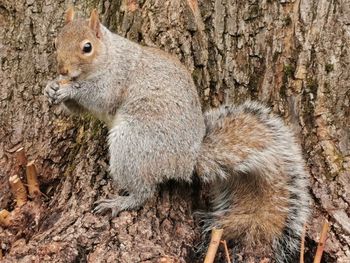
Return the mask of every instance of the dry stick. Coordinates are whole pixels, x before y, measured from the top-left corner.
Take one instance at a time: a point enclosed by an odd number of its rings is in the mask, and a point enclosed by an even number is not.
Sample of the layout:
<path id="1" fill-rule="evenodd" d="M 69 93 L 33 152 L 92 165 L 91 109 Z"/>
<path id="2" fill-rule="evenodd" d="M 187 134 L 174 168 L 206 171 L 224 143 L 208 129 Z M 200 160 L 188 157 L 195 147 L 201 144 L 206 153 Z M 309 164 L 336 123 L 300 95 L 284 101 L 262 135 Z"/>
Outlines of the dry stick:
<path id="1" fill-rule="evenodd" d="M 317 248 L 316 254 L 314 259 L 314 263 L 320 263 L 321 261 L 322 255 L 325 247 L 325 243 L 327 238 L 327 233 L 329 228 L 329 224 L 325 219 L 325 221 L 322 228 L 321 234 Z"/>
<path id="2" fill-rule="evenodd" d="M 231 262 L 228 249 L 227 245 L 226 240 L 222 240 L 221 243 L 223 244 L 225 252 L 227 263 L 231 263 Z"/>
<path id="3" fill-rule="evenodd" d="M 306 224 L 304 224 L 303 230 L 301 238 L 301 242 L 300 255 L 300 263 L 304 263 L 304 258 L 305 244 L 305 240 L 306 228 Z"/>
<path id="4" fill-rule="evenodd" d="M 27 195 L 26 190 L 22 182 L 18 176 L 19 175 L 14 175 L 9 178 L 9 182 L 11 187 L 12 192 L 14 195 L 16 199 L 17 206 L 19 207 L 23 205 L 27 202 Z"/>
<path id="5" fill-rule="evenodd" d="M 18 166 L 23 166 L 27 164 L 27 157 L 23 147 L 19 148 L 16 152 L 16 157 Z"/>
<path id="6" fill-rule="evenodd" d="M 20 177 L 22 177 L 24 174 L 24 167 L 27 163 L 27 158 L 23 147 L 22 147 L 17 150 L 16 149 L 15 155 L 16 161 L 17 161 L 12 174 L 16 174 Z"/>
<path id="7" fill-rule="evenodd" d="M 11 216 L 10 212 L 5 209 L 4 209 L 0 211 L 0 225 L 5 226 L 9 226 L 11 223 Z M 1 247 L 0 249 L 1 251 Z"/>
<path id="8" fill-rule="evenodd" d="M 18 165 L 22 166 L 26 165 L 27 161 L 27 156 L 26 158 L 25 152 L 23 147 L 19 148 L 16 152 L 16 157 L 18 164 Z"/>
<path id="9" fill-rule="evenodd" d="M 213 263 L 215 258 L 216 253 L 221 240 L 221 237 L 223 233 L 223 229 L 214 229 L 216 228 L 212 229 L 211 238 L 211 239 L 207 253 L 205 258 L 204 263 Z"/>
<path id="10" fill-rule="evenodd" d="M 37 177 L 37 173 L 36 168 L 34 163 L 36 162 L 32 161 L 28 163 L 26 167 L 26 174 L 28 187 L 29 195 L 33 198 L 39 196 L 40 196 L 41 192 L 40 193 L 39 185 Z"/>

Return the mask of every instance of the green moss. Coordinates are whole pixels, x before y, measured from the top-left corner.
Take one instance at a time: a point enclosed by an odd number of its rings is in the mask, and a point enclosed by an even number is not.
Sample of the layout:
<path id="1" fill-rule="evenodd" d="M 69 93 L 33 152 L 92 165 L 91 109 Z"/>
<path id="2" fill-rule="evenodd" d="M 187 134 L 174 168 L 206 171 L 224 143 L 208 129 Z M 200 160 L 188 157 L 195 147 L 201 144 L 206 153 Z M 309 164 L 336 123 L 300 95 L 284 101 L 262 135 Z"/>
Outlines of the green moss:
<path id="1" fill-rule="evenodd" d="M 91 130 L 92 128 L 91 133 L 92 137 L 99 137 L 102 133 L 104 129 L 105 126 L 104 126 L 103 122 L 99 121 L 101 120 L 95 119 L 94 120 L 91 124 Z"/>
<path id="2" fill-rule="evenodd" d="M 84 113 L 81 117 L 81 119 L 83 123 L 84 126 L 85 124 L 90 122 L 94 120 L 95 119 L 92 115 L 88 113 Z"/>
<path id="3" fill-rule="evenodd" d="M 192 73 L 192 78 L 194 79 L 195 83 L 198 83 L 198 80 L 200 80 L 202 76 L 202 70 L 198 68 L 195 68 Z"/>
<path id="4" fill-rule="evenodd" d="M 69 163 L 71 164 L 65 169 L 63 176 L 64 174 L 64 177 L 67 177 L 72 174 L 76 167 L 76 164 L 73 162 Z"/>
<path id="5" fill-rule="evenodd" d="M 66 177 L 73 173 L 73 172 L 75 169 L 77 164 L 76 163 L 76 157 L 79 153 L 81 148 L 81 143 L 74 143 L 70 151 L 69 152 L 68 159 L 67 163 L 69 164 L 65 170 L 64 172 L 64 176 Z"/>
<path id="6" fill-rule="evenodd" d="M 259 13 L 259 6 L 257 5 L 252 5 L 250 8 L 250 13 L 252 17 L 256 17 Z"/>
<path id="7" fill-rule="evenodd" d="M 276 62 L 280 54 L 279 52 L 274 52 L 272 59 L 274 61 L 272 62 Z"/>
<path id="8" fill-rule="evenodd" d="M 324 85 L 324 93 L 326 94 L 330 94 L 331 92 L 331 85 L 327 82 L 325 82 Z"/>
<path id="9" fill-rule="evenodd" d="M 326 179 L 330 181 L 333 180 L 334 180 L 335 176 L 335 175 L 329 172 L 325 172 L 324 174 L 325 174 Z"/>
<path id="10" fill-rule="evenodd" d="M 284 73 L 286 76 L 287 77 L 293 77 L 295 72 L 295 66 L 291 64 L 287 64 L 285 65 L 284 66 Z"/>
<path id="11" fill-rule="evenodd" d="M 286 98 L 287 94 L 287 86 L 286 85 L 282 85 L 280 88 L 280 92 L 278 93 L 280 93 L 280 97 L 282 98 Z"/>
<path id="12" fill-rule="evenodd" d="M 258 97 L 258 93 L 259 77 L 261 75 L 257 74 L 252 74 L 252 75 L 249 81 L 248 85 L 248 89 L 251 95 L 252 99 L 257 99 Z"/>
<path id="13" fill-rule="evenodd" d="M 260 9 L 259 5 L 255 4 L 254 4 L 250 6 L 248 12 L 245 14 L 244 19 L 245 20 L 247 21 L 252 20 L 256 18 L 260 15 Z"/>
<path id="14" fill-rule="evenodd" d="M 78 131 L 77 137 L 82 143 L 88 141 L 92 138 L 90 137 L 95 137 L 101 135 L 103 130 L 104 130 L 105 125 L 99 120 L 90 114 L 87 113 L 83 115 L 79 121 L 79 126 L 81 127 Z M 92 136 L 87 136 L 87 135 L 91 135 Z"/>
<path id="15" fill-rule="evenodd" d="M 290 26 L 292 24 L 292 20 L 290 16 L 288 15 L 285 17 L 284 17 L 282 21 L 283 21 L 283 25 L 286 27 Z"/>
<path id="16" fill-rule="evenodd" d="M 85 114 L 80 117 L 76 116 L 71 119 L 75 125 L 76 129 L 75 130 L 76 134 L 75 135 L 75 141 L 72 141 L 70 145 L 69 151 L 67 151 L 68 155 L 65 158 L 67 165 L 63 175 L 66 176 L 70 176 L 74 171 L 79 161 L 77 161 L 77 156 L 79 156 L 81 151 L 84 151 L 84 147 L 87 147 L 88 143 L 93 139 L 98 139 L 104 136 L 106 131 L 104 123 L 94 117 L 90 114 Z M 67 123 L 59 123 L 62 130 L 67 130 Z"/>
<path id="17" fill-rule="evenodd" d="M 327 74 L 334 70 L 334 65 L 329 63 L 328 62 L 325 66 L 325 70 L 327 73 Z"/>
<path id="18" fill-rule="evenodd" d="M 281 85 L 279 93 L 281 98 L 285 99 L 287 97 L 288 83 L 288 78 L 294 78 L 295 68 L 294 64 L 285 64 L 283 69 L 284 73 L 282 80 L 282 85 Z"/>
<path id="19" fill-rule="evenodd" d="M 316 80 L 311 78 L 308 78 L 306 81 L 306 88 L 310 90 L 310 92 L 316 95 L 318 86 L 318 84 Z"/>

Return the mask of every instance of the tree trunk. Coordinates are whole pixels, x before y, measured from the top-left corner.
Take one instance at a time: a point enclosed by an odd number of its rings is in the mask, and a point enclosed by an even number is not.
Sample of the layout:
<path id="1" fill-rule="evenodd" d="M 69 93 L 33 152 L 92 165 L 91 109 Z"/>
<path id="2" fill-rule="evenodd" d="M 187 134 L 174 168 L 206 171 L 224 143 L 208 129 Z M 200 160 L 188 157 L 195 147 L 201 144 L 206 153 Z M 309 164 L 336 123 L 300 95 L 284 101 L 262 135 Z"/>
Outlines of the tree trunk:
<path id="1" fill-rule="evenodd" d="M 324 258 L 326 262 L 350 262 L 350 173 L 350 91 L 348 82 L 350 77 L 350 1 L 312 0 L 212 1 L 180 0 L 119 1 L 73 1 L 81 16 L 85 16 L 96 6 L 100 12 L 103 23 L 114 32 L 144 45 L 158 47 L 180 58 L 192 73 L 205 109 L 227 103 L 253 99 L 264 101 L 286 120 L 299 136 L 310 171 L 311 191 L 313 198 L 313 213 L 307 228 L 306 249 L 309 257 L 314 253 L 324 219 L 328 219 L 331 225 Z M 164 258 L 170 262 L 193 262 L 202 259 L 195 256 L 195 246 L 201 239 L 198 223 L 193 216 L 193 211 L 204 206 L 199 185 L 189 185 L 169 183 L 163 186 L 158 194 L 137 211 L 123 212 L 112 220 L 109 215 L 96 215 L 91 212 L 94 202 L 102 197 L 113 195 L 113 185 L 108 176 L 108 162 L 106 138 L 107 130 L 101 122 L 87 117 L 66 117 L 58 107 L 50 107 L 42 92 L 47 82 L 56 75 L 56 67 L 53 40 L 63 24 L 63 18 L 67 5 L 64 1 L 23 0 L 19 1 L 0 0 L 0 114 L 0 209 L 14 210 L 14 199 L 10 192 L 8 178 L 15 173 L 24 173 L 17 166 L 15 151 L 23 145 L 29 160 L 34 160 L 39 174 L 40 187 L 43 194 L 41 198 L 13 211 L 15 221 L 12 227 L 0 227 L 0 248 L 5 262 L 157 262 Z"/>

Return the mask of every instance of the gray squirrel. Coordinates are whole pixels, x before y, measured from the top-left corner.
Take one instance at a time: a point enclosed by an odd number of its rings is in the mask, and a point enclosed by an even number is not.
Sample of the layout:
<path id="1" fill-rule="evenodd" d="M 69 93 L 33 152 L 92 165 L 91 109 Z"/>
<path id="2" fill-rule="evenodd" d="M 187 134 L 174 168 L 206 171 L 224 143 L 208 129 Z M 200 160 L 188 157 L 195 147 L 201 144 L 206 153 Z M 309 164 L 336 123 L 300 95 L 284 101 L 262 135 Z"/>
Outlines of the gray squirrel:
<path id="1" fill-rule="evenodd" d="M 98 201 L 95 211 L 102 212 L 111 209 L 113 217 L 123 210 L 136 209 L 155 193 L 158 185 L 170 179 L 191 182 L 194 172 L 202 182 L 211 184 L 212 210 L 207 215 L 206 230 L 216 227 L 224 228 L 224 238 L 233 240 L 244 248 L 253 250 L 258 249 L 265 253 L 274 252 L 276 262 L 291 262 L 298 252 L 302 232 L 309 213 L 308 175 L 306 171 L 300 148 L 295 141 L 294 136 L 281 119 L 260 103 L 248 101 L 241 105 L 227 105 L 202 113 L 199 97 L 190 73 L 176 58 L 160 50 L 139 45 L 111 32 L 100 23 L 95 9 L 89 19 L 74 19 L 74 11 L 71 7 L 66 13 L 65 24 L 55 41 L 59 77 L 48 83 L 45 89 L 49 102 L 61 105 L 73 113 L 89 112 L 107 124 L 109 130 L 110 174 L 119 187 L 128 191 L 129 195 Z"/>

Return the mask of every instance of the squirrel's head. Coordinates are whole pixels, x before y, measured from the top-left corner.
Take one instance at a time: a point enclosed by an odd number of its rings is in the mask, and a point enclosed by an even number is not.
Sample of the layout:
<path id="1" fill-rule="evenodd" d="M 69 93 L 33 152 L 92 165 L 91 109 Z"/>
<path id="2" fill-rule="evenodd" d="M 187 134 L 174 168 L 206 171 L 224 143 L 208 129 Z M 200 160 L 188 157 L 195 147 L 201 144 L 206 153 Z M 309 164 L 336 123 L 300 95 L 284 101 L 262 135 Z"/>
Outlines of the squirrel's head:
<path id="1" fill-rule="evenodd" d="M 98 17 L 97 10 L 93 10 L 89 19 L 85 20 L 80 19 L 74 20 L 74 9 L 70 7 L 66 13 L 65 21 L 65 25 L 59 34 L 55 41 L 55 45 L 57 52 L 58 73 L 67 78 L 72 79 L 79 79 L 88 76 L 90 72 L 93 72 L 94 64 L 102 50 L 101 33 L 101 25 Z"/>

